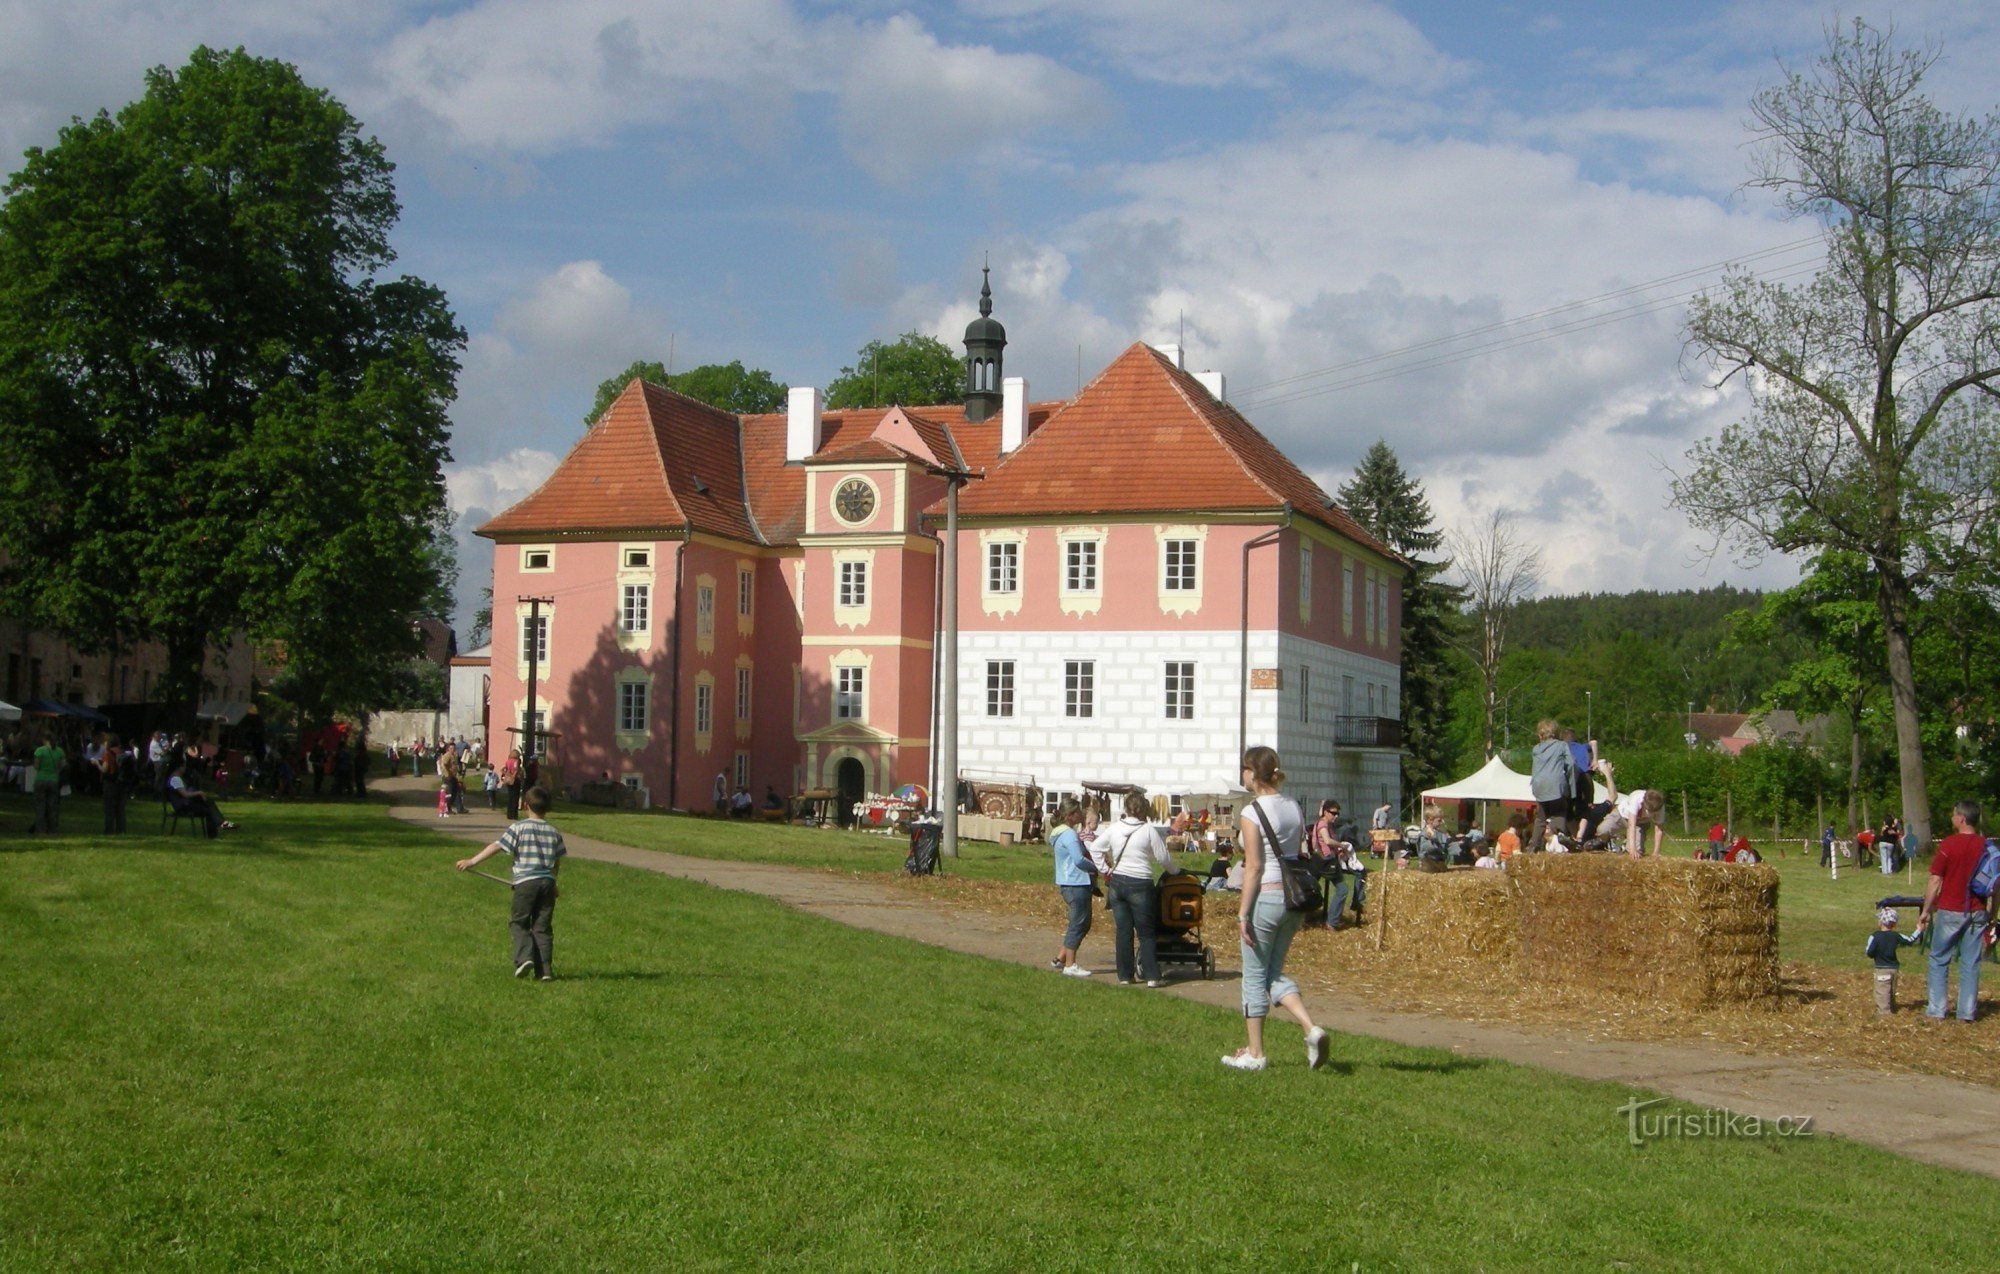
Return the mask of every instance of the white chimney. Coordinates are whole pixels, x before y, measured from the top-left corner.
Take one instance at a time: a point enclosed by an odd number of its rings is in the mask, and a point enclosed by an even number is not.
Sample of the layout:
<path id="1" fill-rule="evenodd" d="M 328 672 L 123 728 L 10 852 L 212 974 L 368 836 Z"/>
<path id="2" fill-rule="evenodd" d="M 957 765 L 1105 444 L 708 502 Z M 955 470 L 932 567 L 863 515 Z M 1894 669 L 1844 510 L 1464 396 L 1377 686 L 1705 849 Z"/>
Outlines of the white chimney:
<path id="1" fill-rule="evenodd" d="M 1024 377 L 1005 377 L 1002 382 L 1003 396 L 1000 454 L 1006 456 L 1021 446 L 1025 439 L 1027 428 L 1028 383 Z"/>
<path id="2" fill-rule="evenodd" d="M 786 458 L 789 463 L 807 460 L 819 449 L 822 439 L 822 399 L 819 389 L 812 387 L 792 387 L 788 394 L 788 413 L 786 443 Z"/>
<path id="3" fill-rule="evenodd" d="M 1183 347 L 1177 344 L 1155 346 L 1156 350 L 1166 358 L 1175 368 L 1185 370 Z"/>
<path id="4" fill-rule="evenodd" d="M 1206 388 L 1213 398 L 1222 403 L 1227 403 L 1226 388 L 1226 376 L 1218 371 L 1209 370 L 1195 373 L 1194 378 Z"/>

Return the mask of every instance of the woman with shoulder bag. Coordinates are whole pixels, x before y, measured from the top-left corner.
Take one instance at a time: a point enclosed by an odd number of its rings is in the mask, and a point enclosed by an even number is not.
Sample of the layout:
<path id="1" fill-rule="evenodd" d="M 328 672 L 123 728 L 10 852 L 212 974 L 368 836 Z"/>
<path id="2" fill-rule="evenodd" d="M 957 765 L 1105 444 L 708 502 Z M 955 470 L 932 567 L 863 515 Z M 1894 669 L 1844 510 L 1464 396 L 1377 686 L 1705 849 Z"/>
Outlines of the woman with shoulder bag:
<path id="1" fill-rule="evenodd" d="M 1156 953 L 1156 922 L 1159 903 L 1153 868 L 1158 864 L 1172 874 L 1180 871 L 1156 826 L 1150 821 L 1151 807 L 1144 796 L 1134 791 L 1125 795 L 1122 817 L 1095 840 L 1091 852 L 1108 886 L 1116 927 L 1114 951 L 1119 985 L 1130 985 L 1140 977 L 1148 987 L 1160 987 Z M 1135 934 L 1138 950 L 1136 970 L 1133 951 Z"/>
<path id="2" fill-rule="evenodd" d="M 1244 883 L 1239 914 L 1243 998 L 1248 1044 L 1243 1048 L 1222 1058 L 1222 1064 L 1237 1070 L 1260 1071 L 1268 1066 L 1264 1050 L 1264 1022 L 1274 1002 L 1304 1029 L 1309 1068 L 1319 1069 L 1327 1058 L 1327 1033 L 1312 1022 L 1296 982 L 1283 974 L 1283 961 L 1306 913 L 1288 907 L 1283 858 L 1297 860 L 1305 820 L 1296 803 L 1279 792 L 1285 777 L 1275 750 L 1261 745 L 1246 751 L 1242 760 L 1243 783 L 1254 796 L 1240 818 L 1238 832 L 1245 855 Z"/>
<path id="3" fill-rule="evenodd" d="M 1058 826 L 1050 840 L 1054 863 L 1054 879 L 1067 907 L 1067 925 L 1058 956 L 1051 960 L 1050 965 L 1066 976 L 1089 977 L 1091 972 L 1076 963 L 1077 949 L 1091 927 L 1091 903 L 1094 893 L 1091 864 L 1077 831 L 1084 818 L 1080 803 L 1072 799 L 1064 801 L 1057 816 Z"/>

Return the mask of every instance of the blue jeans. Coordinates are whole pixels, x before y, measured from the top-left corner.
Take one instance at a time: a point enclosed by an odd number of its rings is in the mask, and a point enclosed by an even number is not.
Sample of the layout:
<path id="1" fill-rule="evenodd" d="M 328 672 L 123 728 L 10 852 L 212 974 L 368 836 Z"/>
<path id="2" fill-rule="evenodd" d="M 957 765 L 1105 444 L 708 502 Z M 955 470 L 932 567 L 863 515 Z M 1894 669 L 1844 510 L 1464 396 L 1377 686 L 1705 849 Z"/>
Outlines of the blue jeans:
<path id="1" fill-rule="evenodd" d="M 1068 921 L 1062 945 L 1073 953 L 1090 930 L 1093 894 L 1090 885 L 1067 885 L 1059 887 L 1068 909 Z"/>
<path id="2" fill-rule="evenodd" d="M 1343 913 L 1350 903 L 1357 917 L 1365 906 L 1366 892 L 1366 875 L 1358 873 L 1343 873 L 1331 882 L 1327 923 L 1330 928 L 1337 928 L 1342 922 Z"/>
<path id="3" fill-rule="evenodd" d="M 1265 885 L 1256 898 L 1251 915 L 1251 929 L 1256 945 L 1239 944 L 1242 958 L 1242 991 L 1245 1017 L 1257 1018 L 1267 1017 L 1272 1003 L 1299 992 L 1297 983 L 1282 973 L 1283 963 L 1293 938 L 1301 926 L 1304 913 L 1285 910 L 1282 884 Z"/>
<path id="4" fill-rule="evenodd" d="M 1928 983 L 1927 1016 L 1939 1020 L 1946 1016 L 1948 971 L 1955 957 L 1959 965 L 1959 985 L 1957 1001 L 1957 1018 L 1970 1023 L 1975 1017 L 1980 963 L 1983 953 L 1983 934 L 1987 920 L 1986 911 L 1960 912 L 1940 910 L 1932 914 L 1930 928 L 1932 944 L 1928 960 Z"/>
<path id="5" fill-rule="evenodd" d="M 1135 978 L 1133 942 L 1136 933 L 1138 949 L 1138 975 L 1148 982 L 1157 980 L 1156 943 L 1157 890 L 1151 880 L 1113 875 L 1108 878 L 1111 891 L 1110 901 L 1116 927 L 1114 949 L 1117 977 L 1122 983 Z"/>

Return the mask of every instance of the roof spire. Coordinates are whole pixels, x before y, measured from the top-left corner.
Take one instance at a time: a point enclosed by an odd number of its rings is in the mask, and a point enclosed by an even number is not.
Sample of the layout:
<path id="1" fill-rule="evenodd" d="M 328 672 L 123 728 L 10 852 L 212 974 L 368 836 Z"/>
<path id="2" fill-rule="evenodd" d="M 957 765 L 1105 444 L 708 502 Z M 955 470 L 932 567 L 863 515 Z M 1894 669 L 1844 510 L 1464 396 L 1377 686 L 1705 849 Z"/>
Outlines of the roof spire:
<path id="1" fill-rule="evenodd" d="M 980 297 L 979 312 L 982 317 L 990 316 L 992 311 L 992 296 L 990 288 L 990 258 L 982 267 L 982 287 Z"/>

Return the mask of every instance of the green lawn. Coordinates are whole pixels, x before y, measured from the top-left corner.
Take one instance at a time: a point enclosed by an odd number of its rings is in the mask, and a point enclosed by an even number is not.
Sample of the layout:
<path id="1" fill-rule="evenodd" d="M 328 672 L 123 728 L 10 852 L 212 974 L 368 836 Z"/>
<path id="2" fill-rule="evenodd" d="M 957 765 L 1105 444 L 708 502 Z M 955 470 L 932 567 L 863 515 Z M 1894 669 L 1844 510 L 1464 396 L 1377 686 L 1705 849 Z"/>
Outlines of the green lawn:
<path id="1" fill-rule="evenodd" d="M 938 951 L 804 917 L 763 900 L 583 861 L 565 871 L 554 984 L 509 978 L 502 887 L 448 870 L 462 846 L 363 807 L 244 806 L 245 833 L 226 839 L 25 842 L 11 818 L 0 833 L 0 925 L 8 937 L 0 1076 L 0 1268 L 980 1268 L 1686 1268 L 1854 1267 L 1881 1262 L 1954 1265 L 2000 1206 L 2000 1183 L 1924 1167 L 1834 1139 L 1662 1140 L 1634 1150 L 1616 1110 L 1630 1090 L 1362 1039 L 1339 1038 L 1329 1072 L 1307 1072 L 1293 1031 L 1275 1030 L 1277 1067 L 1261 1076 L 1226 1074 L 1214 1060 L 1241 1032 L 1233 1012 Z"/>
<path id="2" fill-rule="evenodd" d="M 563 826 L 583 835 L 630 846 L 707 858 L 872 872 L 901 872 L 908 850 L 908 837 L 649 812 L 614 811 L 565 804 L 558 814 Z M 960 857 L 943 863 L 947 872 L 972 878 L 1051 883 L 1054 873 L 1046 845 L 1003 847 L 987 842 L 962 839 Z"/>

